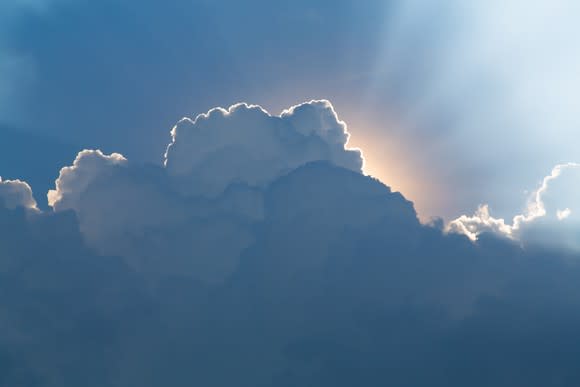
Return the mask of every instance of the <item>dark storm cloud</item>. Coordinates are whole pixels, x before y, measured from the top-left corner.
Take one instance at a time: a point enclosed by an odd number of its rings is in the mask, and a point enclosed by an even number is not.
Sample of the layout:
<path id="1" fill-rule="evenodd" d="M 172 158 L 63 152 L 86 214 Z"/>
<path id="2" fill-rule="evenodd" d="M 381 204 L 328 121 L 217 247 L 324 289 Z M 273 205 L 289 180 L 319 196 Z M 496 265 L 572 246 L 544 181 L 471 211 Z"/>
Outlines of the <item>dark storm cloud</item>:
<path id="1" fill-rule="evenodd" d="M 309 114 L 305 120 L 299 108 L 279 118 L 245 105 L 207 115 L 206 122 L 177 127 L 166 168 L 134 163 L 120 155 L 84 150 L 69 167 L 63 168 L 49 199 L 55 211 L 30 211 L 30 187 L 23 182 L 0 182 L 0 196 L 5 203 L 0 212 L 0 384 L 11 386 L 331 386 L 576 386 L 580 381 L 578 366 L 580 335 L 580 267 L 575 253 L 520 245 L 498 235 L 482 233 L 475 244 L 463 235 L 445 233 L 439 220 L 428 226 L 419 223 L 412 203 L 380 182 L 359 172 L 361 158 L 344 148 L 347 134 L 327 102 L 302 105 Z M 227 172 L 218 192 L 184 190 L 184 181 L 203 182 L 204 167 Z M 296 159 L 293 146 L 298 135 L 315 144 L 306 158 Z M 207 153 L 200 162 L 197 153 L 186 151 L 200 145 L 197 140 L 224 151 Z M 225 163 L 235 149 L 239 170 Z M 210 142 L 204 127 L 220 135 Z"/>

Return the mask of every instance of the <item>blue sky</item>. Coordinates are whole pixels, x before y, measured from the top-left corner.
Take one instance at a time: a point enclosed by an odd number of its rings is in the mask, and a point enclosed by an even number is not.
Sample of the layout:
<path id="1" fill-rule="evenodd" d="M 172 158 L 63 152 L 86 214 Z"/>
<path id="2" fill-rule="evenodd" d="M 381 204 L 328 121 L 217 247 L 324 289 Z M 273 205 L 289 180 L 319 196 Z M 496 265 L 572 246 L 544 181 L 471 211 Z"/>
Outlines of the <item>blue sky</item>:
<path id="1" fill-rule="evenodd" d="M 467 5 L 454 0 L 426 4 L 421 1 L 396 2 L 306 1 L 278 4 L 262 1 L 237 2 L 179 1 L 168 2 L 107 0 L 98 2 L 57 0 L 9 1 L 2 5 L 4 21 L 0 39 L 3 107 L 0 119 L 9 127 L 47 135 L 82 147 L 94 147 L 121 152 L 136 159 L 158 163 L 170 129 L 179 118 L 242 101 L 259 104 L 273 112 L 310 99 L 330 99 L 350 128 L 352 143 L 366 151 L 367 170 L 413 199 L 424 217 L 437 215 L 451 218 L 487 202 L 503 216 L 511 216 L 520 211 L 527 194 L 556 163 L 573 161 L 577 151 L 573 139 L 578 122 L 573 94 L 579 81 L 575 70 L 580 59 L 575 46 L 577 5 L 573 1 L 542 2 L 532 5 L 519 1 Z"/>

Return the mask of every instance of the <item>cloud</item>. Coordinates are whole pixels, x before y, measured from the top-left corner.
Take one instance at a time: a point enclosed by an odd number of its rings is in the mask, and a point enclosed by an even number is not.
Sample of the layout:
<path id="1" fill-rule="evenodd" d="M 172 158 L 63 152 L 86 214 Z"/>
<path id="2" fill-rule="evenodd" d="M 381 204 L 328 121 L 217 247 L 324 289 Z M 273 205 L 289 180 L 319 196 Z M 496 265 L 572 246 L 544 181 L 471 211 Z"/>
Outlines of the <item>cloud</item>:
<path id="1" fill-rule="evenodd" d="M 101 151 L 85 150 L 79 153 L 71 166 L 62 168 L 54 189 L 48 192 L 48 203 L 55 211 L 74 210 L 78 216 L 81 230 L 90 246 L 105 254 L 126 256 L 133 267 L 144 272 L 189 273 L 200 281 L 221 282 L 237 267 L 239 253 L 253 242 L 251 225 L 263 217 L 263 193 L 259 190 L 277 178 L 311 161 L 326 161 L 361 173 L 363 159 L 360 151 L 346 148 L 348 137 L 345 124 L 339 120 L 329 101 L 312 101 L 288 109 L 278 117 L 271 115 L 259 106 L 238 104 L 227 109 L 217 108 L 192 120 L 184 119 L 172 130 L 172 141 L 167 149 L 164 168 L 132 164 L 120 154 L 105 155 Z M 227 244 L 218 242 L 224 238 L 229 239 Z"/>
<path id="2" fill-rule="evenodd" d="M 207 200 L 202 198 L 188 198 L 177 193 L 164 169 L 154 166 L 133 165 L 120 154 L 106 155 L 99 151 L 86 150 L 79 153 L 72 166 L 63 168 L 56 182 L 56 189 L 48 192 L 49 203 L 56 212 L 74 210 L 78 217 L 80 229 L 88 245 L 103 254 L 123 256 L 131 267 L 145 275 L 152 273 L 170 275 L 187 274 L 202 281 L 220 281 L 234 269 L 240 250 L 248 245 L 251 240 L 242 226 L 260 211 L 252 204 L 253 196 L 251 190 L 235 189 L 229 190 L 224 199 Z M 220 238 L 228 238 L 228 244 L 219 243 Z"/>
<path id="3" fill-rule="evenodd" d="M 571 210 L 568 208 L 567 208 L 563 210 L 557 210 L 556 217 L 557 215 L 558 220 L 563 220 L 567 218 L 571 215 Z"/>
<path id="4" fill-rule="evenodd" d="M 2 140 L 0 144 L 0 163 L 2 176 L 8 180 L 17 178 L 24 180 L 34 188 L 33 194 L 40 208 L 47 209 L 46 195 L 48 190 L 53 187 L 60 168 L 70 162 L 78 153 L 79 147 L 56 140 L 48 136 L 40 136 L 17 130 L 13 127 L 0 124 L 0 136 Z"/>
<path id="5" fill-rule="evenodd" d="M 59 176 L 55 183 L 56 186 L 54 190 L 50 190 L 47 195 L 48 200 L 48 204 L 56 210 L 70 209 L 74 209 L 82 194 L 94 180 L 107 173 L 112 167 L 125 165 L 127 161 L 122 155 L 115 153 L 109 155 L 105 155 L 99 150 L 83 150 L 77 156 L 74 161 L 72 166 L 63 167 L 60 172 Z"/>
<path id="6" fill-rule="evenodd" d="M 310 102 L 275 117 L 256 106 L 238 105 L 229 109 L 215 109 L 191 122 L 182 122 L 174 132 L 165 167 L 135 163 L 121 155 L 88 150 L 80 152 L 70 167 L 64 167 L 48 197 L 52 210 L 27 213 L 21 207 L 31 203 L 31 189 L 24 182 L 0 183 L 0 197 L 17 197 L 16 204 L 0 208 L 0 385 L 59 386 L 249 386 L 329 386 L 514 385 L 518 386 L 577 385 L 580 379 L 574 354 L 580 342 L 580 261 L 576 252 L 533 245 L 523 247 L 506 236 L 506 223 L 490 216 L 488 208 L 483 206 L 473 219 L 455 223 L 473 233 L 489 228 L 494 233 L 478 233 L 475 242 L 460 233 L 447 233 L 440 221 L 421 225 L 411 202 L 379 181 L 360 172 L 362 154 L 344 149 L 348 135 L 328 102 Z M 521 219 L 543 212 L 556 214 L 550 195 L 567 167 L 545 179 L 538 201 Z M 295 140 L 307 149 L 299 153 Z M 234 157 L 237 168 L 226 161 Z M 546 218 L 538 215 L 530 224 Z"/>
<path id="7" fill-rule="evenodd" d="M 0 385 L 21 386 L 43 385 L 48 386 L 72 386 L 78 383 L 88 374 L 92 374 L 88 386 L 112 385 L 119 357 L 112 354 L 103 356 L 118 340 L 125 324 L 135 327 L 143 320 L 149 303 L 141 280 L 131 272 L 120 258 L 113 258 L 95 254 L 84 244 L 73 212 L 44 214 L 38 213 L 28 216 L 23 211 L 0 208 L 0 304 L 2 308 L 0 315 Z"/>
<path id="8" fill-rule="evenodd" d="M 4 207 L 11 209 L 21 207 L 26 209 L 37 210 L 37 203 L 33 197 L 31 187 L 25 182 L 18 180 L 4 180 L 4 182 L 0 176 L 0 203 L 2 203 Z"/>
<path id="9" fill-rule="evenodd" d="M 363 166 L 363 160 L 360 150 L 346 148 L 349 136 L 345 123 L 339 120 L 331 104 L 324 100 L 305 103 L 286 110 L 279 116 L 273 116 L 260 107 L 255 105 L 239 104 L 232 106 L 228 109 L 217 108 L 198 116 L 194 120 L 183 118 L 172 130 L 172 140 L 167 149 L 164 164 L 171 175 L 182 180 L 184 188 L 190 194 L 216 195 L 222 192 L 230 183 L 239 182 L 255 186 L 263 186 L 277 177 L 311 161 L 327 160 L 336 165 L 360 172 Z"/>
<path id="10" fill-rule="evenodd" d="M 507 224 L 504 219 L 491 217 L 488 205 L 482 205 L 473 216 L 462 215 L 448 224 L 448 230 L 452 232 L 456 232 L 464 234 L 473 240 L 477 240 L 478 236 L 485 232 L 491 232 L 498 233 L 512 239 L 521 239 L 522 230 L 549 214 L 546 209 L 545 197 L 554 181 L 560 177 L 563 172 L 580 168 L 580 164 L 569 162 L 570 163 L 559 164 L 554 167 L 549 175 L 545 176 L 539 187 L 533 192 L 527 205 L 525 212 L 514 217 L 511 224 Z M 571 215 L 571 209 L 567 208 L 564 210 L 559 210 L 553 211 L 553 215 L 560 221 Z"/>

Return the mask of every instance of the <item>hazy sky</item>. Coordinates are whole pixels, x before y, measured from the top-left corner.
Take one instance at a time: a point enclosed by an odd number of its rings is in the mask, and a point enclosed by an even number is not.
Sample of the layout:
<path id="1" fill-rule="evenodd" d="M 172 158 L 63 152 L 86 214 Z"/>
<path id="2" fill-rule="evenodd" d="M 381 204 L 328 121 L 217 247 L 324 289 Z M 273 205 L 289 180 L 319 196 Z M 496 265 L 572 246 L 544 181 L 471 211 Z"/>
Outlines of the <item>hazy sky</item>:
<path id="1" fill-rule="evenodd" d="M 415 201 L 422 216 L 440 215 L 448 218 L 474 210 L 479 203 L 487 202 L 502 216 L 510 216 L 521 210 L 528 189 L 533 189 L 556 163 L 576 160 L 577 145 L 573 139 L 579 123 L 576 103 L 580 80 L 577 70 L 580 58 L 575 40 L 580 6 L 572 0 L 538 2 L 516 1 L 465 2 L 459 1 L 298 1 L 282 4 L 266 1 L 228 2 L 176 0 L 171 2 L 118 0 L 89 1 L 51 0 L 22 1 L 11 0 L 1 5 L 0 68 L 1 120 L 9 126 L 34 133 L 44 133 L 74 144 L 121 152 L 135 159 L 159 162 L 163 144 L 167 142 L 169 130 L 179 118 L 242 101 L 259 104 L 274 112 L 309 99 L 329 98 L 351 130 L 351 143 L 364 149 L 368 170 Z"/>

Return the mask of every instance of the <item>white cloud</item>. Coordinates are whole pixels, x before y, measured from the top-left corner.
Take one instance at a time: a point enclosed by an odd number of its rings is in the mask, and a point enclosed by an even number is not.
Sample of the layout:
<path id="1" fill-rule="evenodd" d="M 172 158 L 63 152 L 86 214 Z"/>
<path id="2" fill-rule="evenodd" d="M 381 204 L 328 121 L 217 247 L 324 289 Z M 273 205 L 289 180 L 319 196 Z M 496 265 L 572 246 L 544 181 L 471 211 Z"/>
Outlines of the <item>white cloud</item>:
<path id="1" fill-rule="evenodd" d="M 504 219 L 498 219 L 491 216 L 488 205 L 481 205 L 473 216 L 463 215 L 449 223 L 447 231 L 460 233 L 464 234 L 472 240 L 477 240 L 478 235 L 484 232 L 489 231 L 499 233 L 510 237 L 512 234 L 513 227 L 505 223 Z"/>
<path id="2" fill-rule="evenodd" d="M 108 171 L 109 167 L 116 166 L 126 165 L 127 161 L 121 154 L 115 153 L 108 155 L 103 154 L 100 150 L 82 150 L 77 156 L 74 161 L 72 166 L 63 167 L 60 172 L 59 176 L 55 183 L 56 187 L 54 190 L 50 190 L 47 195 L 48 204 L 56 210 L 74 209 L 80 196 L 95 179 Z"/>
<path id="3" fill-rule="evenodd" d="M 6 208 L 13 209 L 19 207 L 32 210 L 38 210 L 36 201 L 33 197 L 31 187 L 25 182 L 18 180 L 3 180 L 0 176 L 0 204 L 3 204 Z"/>
<path id="4" fill-rule="evenodd" d="M 233 105 L 228 109 L 216 108 L 198 116 L 194 120 L 183 118 L 172 130 L 172 140 L 167 149 L 165 156 L 165 164 L 170 174 L 181 181 L 183 192 L 208 195 L 215 195 L 221 192 L 231 183 L 241 182 L 254 186 L 262 186 L 275 178 L 311 161 L 326 160 L 338 166 L 361 172 L 363 164 L 362 153 L 357 149 L 350 149 L 346 147 L 349 135 L 345 123 L 339 120 L 329 101 L 311 101 L 288 109 L 279 116 L 272 116 L 261 107 L 254 105 L 241 104 Z"/>
<path id="5" fill-rule="evenodd" d="M 120 154 L 105 155 L 100 150 L 85 150 L 79 153 L 72 165 L 61 169 L 55 189 L 48 192 L 48 201 L 55 211 L 71 209 L 77 213 L 81 230 L 87 242 L 102 253 L 127 257 L 131 265 L 142 271 L 181 274 L 188 273 L 204 281 L 219 282 L 235 269 L 241 251 L 252 243 L 251 225 L 263 218 L 263 188 L 276 179 L 309 162 L 323 161 L 361 173 L 363 162 L 360 150 L 346 148 L 349 135 L 343 122 L 339 120 L 329 101 L 312 101 L 286 109 L 280 116 L 273 116 L 257 105 L 237 104 L 227 109 L 215 108 L 193 120 L 184 118 L 172 129 L 172 140 L 167 149 L 164 168 L 133 165 Z M 227 237 L 228 243 L 218 243 L 222 237 Z"/>
<path id="6" fill-rule="evenodd" d="M 567 218 L 571 215 L 571 210 L 568 208 L 567 208 L 563 210 L 557 210 L 557 216 L 558 220 L 563 220 Z"/>
<path id="7" fill-rule="evenodd" d="M 133 165 L 120 154 L 106 155 L 99 151 L 86 150 L 79 153 L 72 166 L 63 168 L 56 183 L 56 188 L 48 193 L 49 202 L 56 212 L 71 209 L 76 212 L 80 229 L 86 242 L 102 254 L 122 256 L 132 268 L 147 275 L 190 275 L 204 282 L 220 282 L 236 268 L 240 252 L 252 242 L 247 226 L 261 211 L 261 198 L 250 190 L 231 189 L 220 198 L 213 200 L 185 197 L 177 193 L 164 168 L 140 165 Z M 221 238 L 227 238 L 228 243 L 221 243 Z"/>

